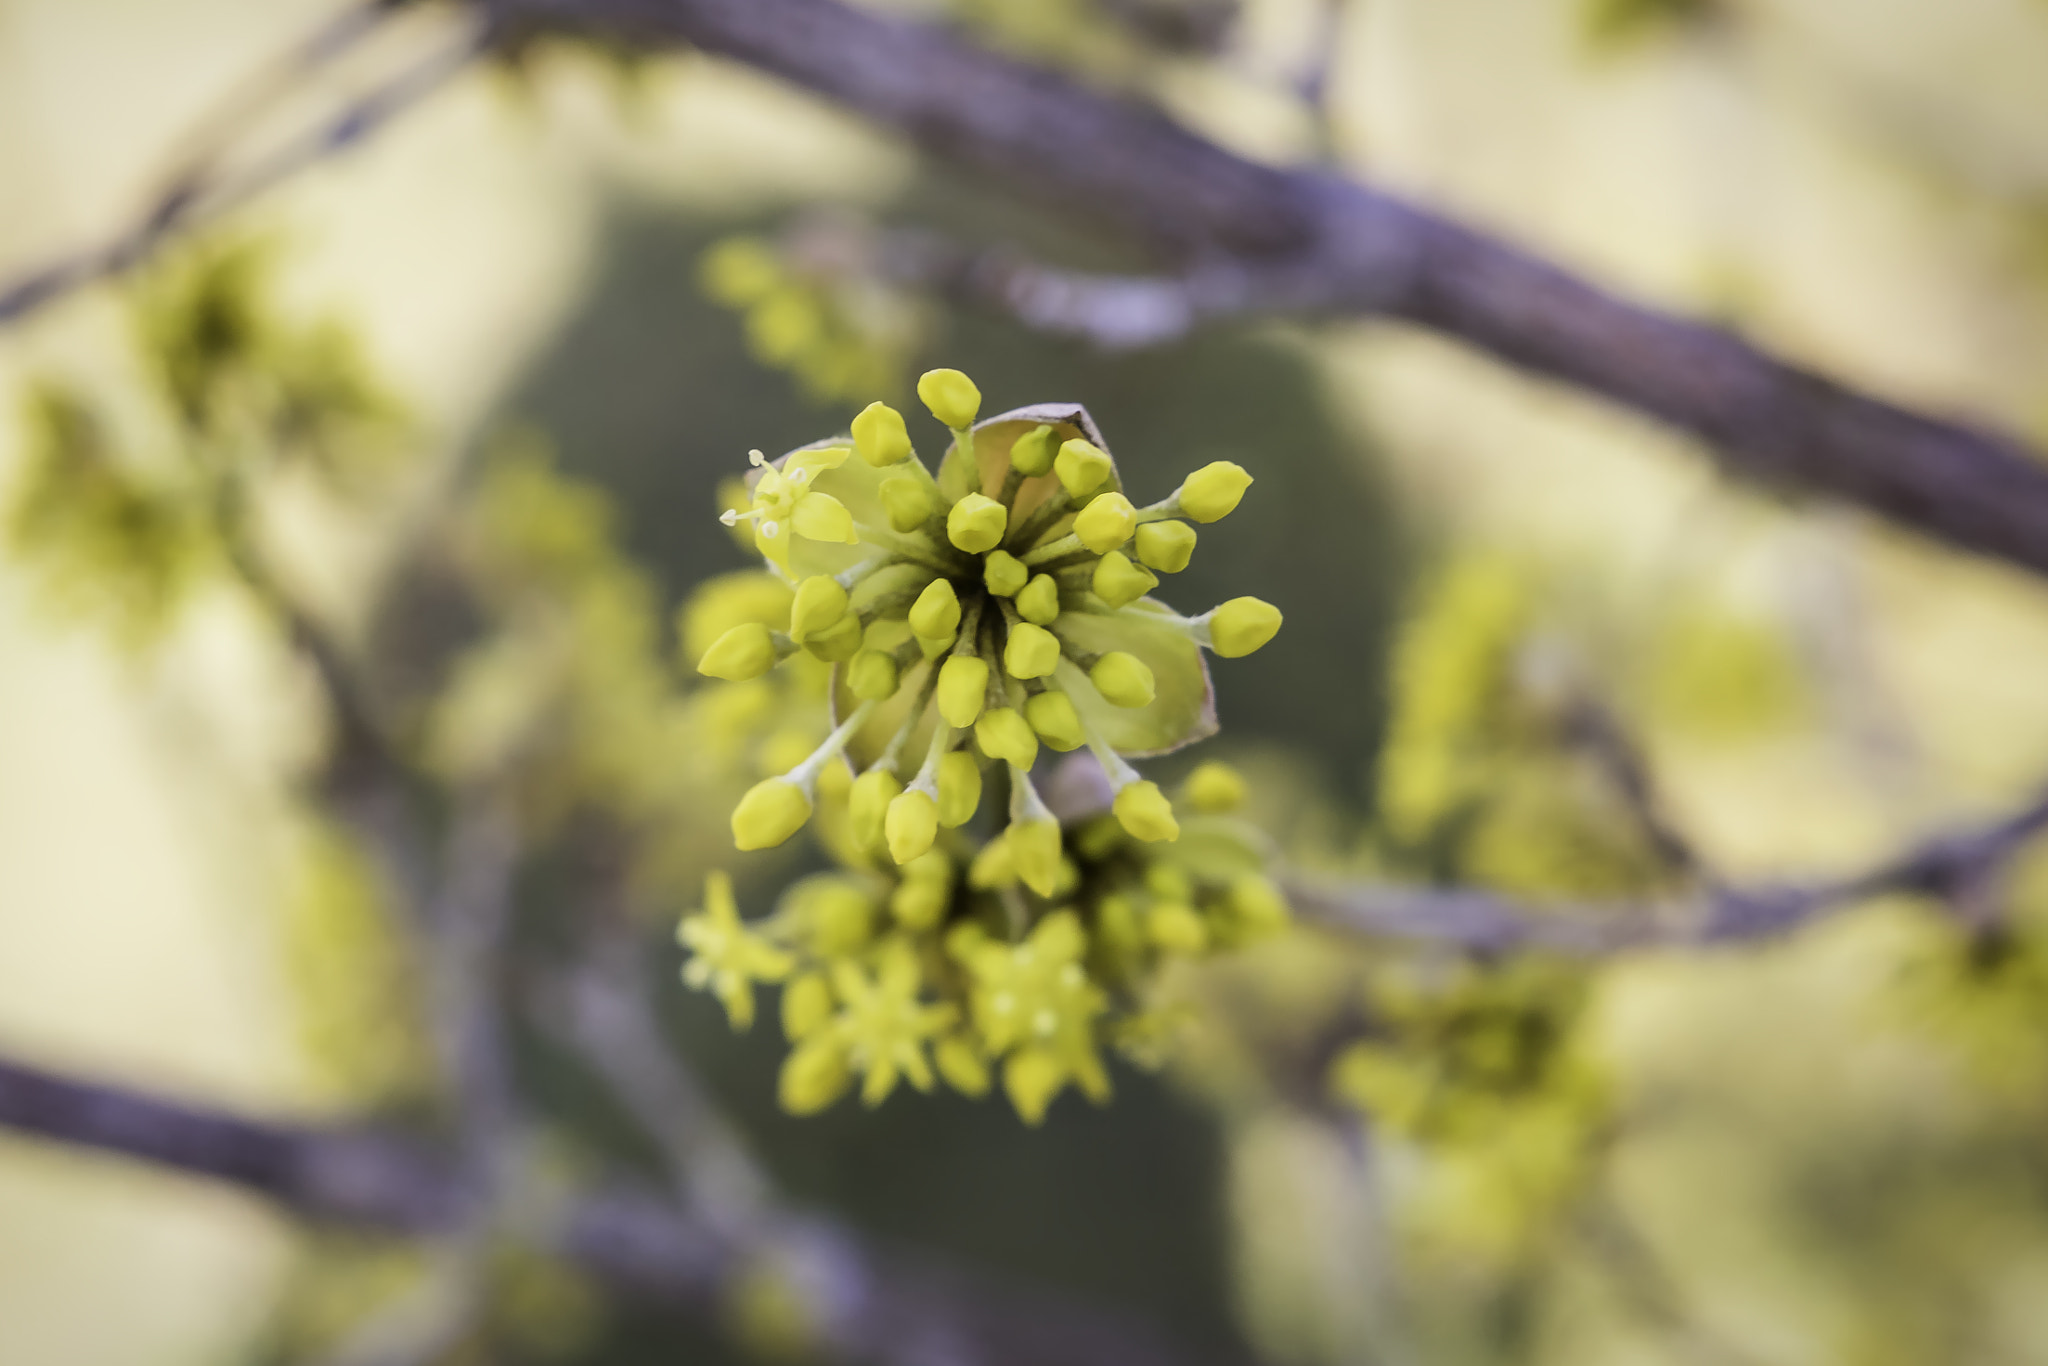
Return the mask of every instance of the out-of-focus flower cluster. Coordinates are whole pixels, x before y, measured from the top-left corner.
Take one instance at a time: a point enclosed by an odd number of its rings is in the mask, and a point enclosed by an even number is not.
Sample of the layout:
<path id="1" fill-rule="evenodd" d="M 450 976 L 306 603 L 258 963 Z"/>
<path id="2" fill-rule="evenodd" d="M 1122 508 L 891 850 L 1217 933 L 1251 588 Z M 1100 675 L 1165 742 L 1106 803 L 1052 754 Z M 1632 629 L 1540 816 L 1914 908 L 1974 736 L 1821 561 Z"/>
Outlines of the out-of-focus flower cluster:
<path id="1" fill-rule="evenodd" d="M 864 1099 L 875 1104 L 902 1078 L 929 1087 L 933 1064 L 961 1090 L 982 1091 L 997 1060 L 1018 1110 L 1033 1120 L 1069 1081 L 1100 1098 L 1108 1087 L 1095 1051 L 1108 1034 L 1112 993 L 1133 989 L 1156 956 L 1226 946 L 1285 920 L 1279 896 L 1263 879 L 1257 841 L 1240 829 L 1205 828 L 1180 857 L 1148 849 L 1181 839 L 1177 806 L 1127 759 L 1167 752 L 1213 733 L 1216 723 L 1204 650 L 1232 658 L 1260 649 L 1281 626 L 1277 609 L 1250 597 L 1186 618 L 1146 594 L 1191 559 L 1196 529 L 1233 511 L 1252 478 L 1229 461 L 1205 465 L 1159 502 L 1133 505 L 1090 418 L 1073 405 L 1040 405 L 979 422 L 980 393 L 964 374 L 939 369 L 920 380 L 919 395 L 952 436 L 936 474 L 916 456 L 902 415 L 875 402 L 853 420 L 851 437 L 800 449 L 772 464 L 757 452 L 747 507 L 728 512 L 790 592 L 782 617 L 736 623 L 704 648 L 700 671 L 736 683 L 756 683 L 788 660 L 804 673 L 829 663 L 830 734 L 784 773 L 755 785 L 732 814 L 733 840 L 742 851 L 781 845 L 822 810 L 822 840 L 855 875 L 815 886 L 777 912 L 772 933 L 743 924 L 722 881 L 683 929 L 693 984 L 716 988 L 738 1024 L 751 1018 L 751 982 L 789 979 L 784 1020 L 797 1047 L 784 1074 L 784 1102 L 801 1112 L 827 1105 L 860 1076 Z M 1099 803 L 1080 801 L 1058 815 L 1033 780 L 1041 749 L 1091 751 Z M 1211 767 L 1183 794 L 1183 810 L 1210 814 L 1236 803 L 1236 780 Z M 1008 813 L 999 831 L 973 832 L 984 807 Z"/>

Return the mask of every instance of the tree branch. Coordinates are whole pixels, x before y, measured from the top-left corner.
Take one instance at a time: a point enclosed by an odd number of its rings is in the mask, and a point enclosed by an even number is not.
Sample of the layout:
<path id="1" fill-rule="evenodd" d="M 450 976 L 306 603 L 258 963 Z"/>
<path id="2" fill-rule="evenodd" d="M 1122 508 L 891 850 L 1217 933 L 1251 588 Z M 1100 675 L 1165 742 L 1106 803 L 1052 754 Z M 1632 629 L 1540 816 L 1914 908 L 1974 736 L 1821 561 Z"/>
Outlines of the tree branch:
<path id="1" fill-rule="evenodd" d="M 2048 573 L 2048 470 L 2014 439 L 1892 405 L 1770 356 L 1731 333 L 1625 302 L 1506 243 L 1362 184 L 1249 162 L 1146 110 L 964 43 L 935 29 L 825 0 L 487 0 L 494 13 L 640 43 L 683 42 L 788 79 L 905 135 L 925 150 L 1035 198 L 1134 230 L 1169 262 L 1204 279 L 1225 268 L 1239 271 L 1246 305 L 1264 310 L 1378 314 L 1410 321 L 1479 348 L 1511 364 L 1632 407 L 1709 443 L 1723 472 L 1784 491 L 1827 496 L 1863 507 L 1953 546 Z"/>
<path id="2" fill-rule="evenodd" d="M 466 1215 L 456 1164 L 389 1136 L 353 1129 L 325 1129 L 249 1119 L 117 1086 L 87 1082 L 0 1057 L 0 1126 L 221 1181 L 261 1195 L 300 1215 L 408 1235 L 444 1234 L 460 1228 Z M 888 1251 L 837 1229 L 840 1259 L 849 1273 L 833 1287 L 833 1310 L 815 1325 L 826 1354 L 847 1361 L 889 1361 L 923 1366 L 1189 1366 L 1197 1359 L 1176 1350 L 1144 1323 L 1067 1297 L 995 1282 Z M 746 1267 L 730 1243 L 703 1222 L 678 1214 L 656 1194 L 622 1191 L 585 1197 L 568 1207 L 553 1231 L 553 1249 L 613 1286 L 696 1313 L 720 1313 L 726 1284 Z"/>

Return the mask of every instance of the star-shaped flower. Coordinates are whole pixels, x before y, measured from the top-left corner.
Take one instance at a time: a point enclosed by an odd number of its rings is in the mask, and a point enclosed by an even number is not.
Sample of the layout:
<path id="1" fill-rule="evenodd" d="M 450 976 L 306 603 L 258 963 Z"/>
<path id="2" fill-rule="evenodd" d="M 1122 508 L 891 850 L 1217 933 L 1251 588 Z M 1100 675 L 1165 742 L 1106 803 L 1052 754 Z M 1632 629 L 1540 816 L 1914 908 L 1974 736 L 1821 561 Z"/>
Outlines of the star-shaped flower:
<path id="1" fill-rule="evenodd" d="M 729 875 L 715 870 L 707 878 L 704 909 L 682 920 L 678 930 L 678 941 L 693 953 L 681 972 L 684 983 L 697 990 L 709 987 L 725 1007 L 733 1027 L 745 1030 L 752 1022 L 755 1008 L 753 982 L 780 982 L 793 970 L 793 958 L 740 921 Z"/>

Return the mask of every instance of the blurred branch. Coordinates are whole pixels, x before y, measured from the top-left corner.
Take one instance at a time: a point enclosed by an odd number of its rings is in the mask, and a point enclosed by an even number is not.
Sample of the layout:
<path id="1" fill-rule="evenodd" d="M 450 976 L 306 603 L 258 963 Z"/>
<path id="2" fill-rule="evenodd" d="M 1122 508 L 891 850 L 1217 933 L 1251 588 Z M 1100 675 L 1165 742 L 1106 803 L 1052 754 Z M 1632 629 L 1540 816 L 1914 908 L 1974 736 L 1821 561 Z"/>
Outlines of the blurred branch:
<path id="1" fill-rule="evenodd" d="M 248 1119 L 114 1085 L 87 1082 L 0 1057 L 0 1126 L 81 1147 L 117 1153 L 193 1175 L 210 1177 L 270 1198 L 297 1214 L 409 1235 L 447 1234 L 465 1218 L 458 1171 L 450 1162 L 393 1137 L 347 1128 L 326 1129 Z M 833 1286 L 829 1312 L 814 1326 L 826 1353 L 842 1361 L 898 1361 L 909 1366 L 1187 1366 L 1197 1359 L 1176 1350 L 1143 1323 L 1062 1295 L 996 1282 L 889 1251 L 818 1221 L 836 1241 L 848 1276 Z M 742 1256 L 716 1231 L 649 1192 L 618 1191 L 584 1197 L 568 1205 L 552 1228 L 550 1247 L 608 1284 L 700 1315 L 720 1313 L 727 1283 L 746 1268 Z"/>
<path id="2" fill-rule="evenodd" d="M 1711 875 L 1685 836 L 1669 821 L 1651 777 L 1649 766 L 1638 745 L 1604 701 L 1589 691 L 1581 690 L 1567 703 L 1562 720 L 1566 741 L 1584 752 L 1625 805 L 1639 832 L 1665 867 L 1680 876 L 1709 879 Z"/>
<path id="3" fill-rule="evenodd" d="M 131 224 L 106 241 L 47 263 L 0 287 L 0 326 L 16 322 L 73 290 L 122 273 L 139 264 L 174 235 L 205 225 L 311 166 L 346 151 L 425 98 L 488 49 L 496 31 L 486 15 L 473 16 L 454 39 L 405 66 L 323 122 L 239 167 L 230 164 L 232 154 L 260 123 L 267 106 L 296 91 L 311 75 L 351 50 L 404 5 L 393 0 L 371 0 L 327 21 L 309 38 L 204 118 L 163 186 Z"/>
<path id="4" fill-rule="evenodd" d="M 1302 918 L 1334 929 L 1371 936 L 1451 943 L 1487 954 L 1533 948 L 1587 956 L 1648 949 L 1753 943 L 1782 937 L 1828 915 L 1888 894 L 1921 894 L 1945 901 L 1968 924 L 1984 918 L 1984 894 L 2028 839 L 2048 828 L 2048 790 L 1999 821 L 1938 835 L 1861 873 L 1833 881 L 1747 888 L 1711 887 L 1693 899 L 1648 908 L 1628 903 L 1534 903 L 1481 890 L 1291 881 L 1287 892 Z"/>
<path id="5" fill-rule="evenodd" d="M 1153 281 L 1097 279 L 1119 312 L 1168 316 L 1175 289 L 1206 300 L 1218 274 L 1236 281 L 1235 311 L 1380 315 L 1418 323 L 1530 371 L 1634 408 L 1707 442 L 1725 473 L 1788 491 L 1832 497 L 1869 509 L 1951 545 L 2048 573 L 2048 470 L 2015 439 L 1892 405 L 1769 355 L 1729 332 L 1625 302 L 1535 256 L 1361 183 L 1250 162 L 1151 112 L 971 45 L 937 29 L 827 0 L 480 0 L 492 13 L 643 44 L 685 43 L 774 73 L 905 135 L 921 147 L 1013 190 L 1135 230 L 1176 272 Z"/>

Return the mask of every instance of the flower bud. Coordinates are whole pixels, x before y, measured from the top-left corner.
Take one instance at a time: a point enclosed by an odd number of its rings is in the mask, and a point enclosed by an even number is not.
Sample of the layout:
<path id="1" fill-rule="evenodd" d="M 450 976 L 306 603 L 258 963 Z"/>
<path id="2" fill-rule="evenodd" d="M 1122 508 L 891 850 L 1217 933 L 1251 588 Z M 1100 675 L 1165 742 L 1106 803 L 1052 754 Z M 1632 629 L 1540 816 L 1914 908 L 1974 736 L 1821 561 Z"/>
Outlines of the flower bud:
<path id="1" fill-rule="evenodd" d="M 857 615 L 849 613 L 824 630 L 816 632 L 804 643 L 804 649 L 820 660 L 837 663 L 850 659 L 859 652 L 864 634 L 864 630 Z"/>
<path id="2" fill-rule="evenodd" d="M 1245 873 L 1233 880 L 1226 895 L 1226 903 L 1236 921 L 1239 932 L 1247 937 L 1266 936 L 1286 930 L 1291 920 L 1291 911 L 1279 889 L 1267 878 L 1255 873 Z"/>
<path id="3" fill-rule="evenodd" d="M 981 554 L 999 545 L 1007 529 L 1008 510 L 1003 504 L 980 493 L 970 492 L 962 497 L 950 510 L 947 520 L 948 539 L 955 547 L 968 554 Z"/>
<path id="4" fill-rule="evenodd" d="M 984 583 L 990 593 L 1000 597 L 1015 597 L 1030 581 L 1030 571 L 1019 559 L 1003 550 L 994 550 L 984 560 Z"/>
<path id="5" fill-rule="evenodd" d="M 881 849 L 885 843 L 885 817 L 890 804 L 903 790 L 903 785 L 895 774 L 885 769 L 877 768 L 864 773 L 853 783 L 849 797 L 849 813 L 854 840 L 861 846 L 871 851 Z"/>
<path id="6" fill-rule="evenodd" d="M 923 590 L 908 614 L 909 624 L 916 635 L 925 639 L 950 638 L 957 632 L 961 618 L 961 610 L 956 592 L 949 578 L 936 578 Z"/>
<path id="7" fill-rule="evenodd" d="M 855 697 L 865 701 L 883 700 L 894 695 L 900 684 L 899 667 L 892 653 L 875 650 L 862 650 L 853 660 L 848 672 L 848 685 Z"/>
<path id="8" fill-rule="evenodd" d="M 1056 668 L 1061 657 L 1061 646 L 1058 638 L 1044 628 L 1028 623 L 1019 623 L 1010 629 L 1003 657 L 1005 672 L 1017 679 L 1031 679 L 1049 676 Z"/>
<path id="9" fill-rule="evenodd" d="M 1119 823 L 1127 833 L 1140 840 L 1155 842 L 1178 840 L 1179 828 L 1170 805 L 1156 783 L 1149 781 L 1138 781 L 1126 785 L 1115 797 L 1112 809 Z"/>
<path id="10" fill-rule="evenodd" d="M 948 724 L 957 727 L 971 726 L 979 716 L 985 704 L 990 671 L 988 663 L 978 656 L 955 654 L 947 659 L 941 668 L 936 691 L 936 701 L 939 712 Z"/>
<path id="11" fill-rule="evenodd" d="M 986 711 L 975 723 L 976 740 L 984 754 L 1028 772 L 1035 762 L 1039 745 L 1038 739 L 1023 715 L 1014 709 L 1004 707 Z"/>
<path id="12" fill-rule="evenodd" d="M 870 465 L 878 468 L 897 464 L 912 455 L 912 445 L 901 413 L 886 404 L 878 401 L 871 403 L 852 420 L 851 427 L 855 450 Z"/>
<path id="13" fill-rule="evenodd" d="M 1207 523 L 1219 520 L 1237 507 L 1252 478 L 1239 464 L 1217 460 L 1188 475 L 1178 493 L 1180 508 L 1185 515 L 1198 522 Z"/>
<path id="14" fill-rule="evenodd" d="M 1017 596 L 1016 603 L 1019 614 L 1027 621 L 1039 626 L 1048 626 L 1059 617 L 1059 594 L 1057 582 L 1049 574 L 1036 574 Z"/>
<path id="15" fill-rule="evenodd" d="M 777 661 L 773 635 L 766 626 L 754 622 L 730 628 L 712 644 L 696 666 L 703 675 L 730 681 L 744 681 L 759 677 L 769 671 Z"/>
<path id="16" fill-rule="evenodd" d="M 1085 733 L 1071 699 L 1061 692 L 1049 691 L 1030 696 L 1025 705 L 1025 716 L 1035 733 L 1048 745 L 1060 752 L 1070 752 L 1085 743 Z"/>
<path id="17" fill-rule="evenodd" d="M 983 785 L 979 767 L 973 755 L 966 751 L 956 749 L 943 756 L 938 767 L 937 782 L 938 820 L 946 828 L 957 828 L 972 818 L 980 803 Z"/>
<path id="18" fill-rule="evenodd" d="M 849 1088 L 852 1076 L 846 1049 L 836 1039 L 825 1037 L 809 1041 L 792 1051 L 783 1064 L 778 1079 L 778 1101 L 785 1112 L 795 1116 L 807 1116 L 821 1112 L 839 1099 Z"/>
<path id="19" fill-rule="evenodd" d="M 1102 656 L 1089 671 L 1089 677 L 1103 697 L 1113 705 L 1128 708 L 1148 706 L 1155 698 L 1155 682 L 1151 669 L 1134 655 L 1121 651 L 1113 651 Z"/>
<path id="20" fill-rule="evenodd" d="M 1198 539 L 1195 529 L 1184 522 L 1174 521 L 1158 521 L 1139 526 L 1135 534 L 1137 557 L 1149 569 L 1164 573 L 1176 573 L 1186 569 Z"/>
<path id="21" fill-rule="evenodd" d="M 1229 765 L 1216 761 L 1208 761 L 1198 766 L 1187 779 L 1183 791 L 1185 798 L 1195 810 L 1204 814 L 1226 814 L 1240 808 L 1246 796 L 1246 785 L 1242 777 Z"/>
<path id="22" fill-rule="evenodd" d="M 1010 458 L 1012 467 L 1026 476 L 1043 475 L 1052 469 L 1060 441 L 1055 429 L 1051 425 L 1042 424 L 1017 439 L 1012 448 Z"/>
<path id="23" fill-rule="evenodd" d="M 848 592 L 830 575 L 816 575 L 804 579 L 797 588 L 791 611 L 790 637 L 800 645 L 813 633 L 820 632 L 840 621 L 847 612 Z"/>
<path id="24" fill-rule="evenodd" d="M 1247 596 L 1227 601 L 1209 613 L 1209 630 L 1212 650 L 1221 657 L 1232 658 L 1248 655 L 1270 641 L 1281 627 L 1283 619 L 1278 609 L 1258 598 Z"/>
<path id="25" fill-rule="evenodd" d="M 1146 930 L 1152 941 L 1162 949 L 1172 953 L 1195 954 L 1207 947 L 1209 937 L 1206 924 L 1193 907 L 1181 902 L 1164 902 L 1153 904 L 1146 917 Z"/>
<path id="26" fill-rule="evenodd" d="M 1137 524 L 1135 508 L 1124 494 L 1112 491 L 1100 495 L 1090 501 L 1076 517 L 1073 528 L 1075 534 L 1088 549 L 1098 554 L 1103 554 L 1115 549 L 1129 539 Z"/>
<path id="27" fill-rule="evenodd" d="M 952 892 L 952 864 L 943 852 L 931 850 L 904 864 L 901 880 L 890 897 L 890 913 L 902 927 L 915 931 L 930 929 L 942 920 Z"/>
<path id="28" fill-rule="evenodd" d="M 972 426 L 979 410 L 982 394 L 968 377 L 958 370 L 941 368 L 929 371 L 920 377 L 916 387 L 918 396 L 936 418 L 948 427 L 957 431 Z"/>
<path id="29" fill-rule="evenodd" d="M 999 836 L 985 845 L 970 864 L 967 874 L 967 885 L 977 890 L 989 891 L 1014 886 L 1018 879 L 1008 840 Z"/>
<path id="30" fill-rule="evenodd" d="M 748 851 L 780 845 L 802 828 L 811 815 L 811 801 L 801 787 L 784 777 L 773 777 L 758 783 L 744 795 L 731 817 L 731 827 L 737 849 Z"/>
<path id="31" fill-rule="evenodd" d="M 1059 884 L 1061 869 L 1061 847 L 1060 826 L 1049 818 L 1015 822 L 1009 827 L 1006 839 L 1017 874 L 1034 892 L 1047 897 L 1053 896 Z"/>
<path id="32" fill-rule="evenodd" d="M 1103 484 L 1111 469 L 1111 462 L 1108 456 L 1088 441 L 1078 438 L 1063 442 L 1055 459 L 1055 472 L 1070 498 L 1081 498 Z"/>
<path id="33" fill-rule="evenodd" d="M 815 950 L 820 954 L 837 955 L 856 951 L 868 942 L 873 932 L 876 901 L 862 885 L 851 880 L 828 875 L 810 879 L 799 885 L 793 904 Z"/>
<path id="34" fill-rule="evenodd" d="M 1142 597 L 1158 585 L 1158 579 L 1146 569 L 1131 562 L 1122 552 L 1113 550 L 1100 559 L 1091 581 L 1091 589 L 1109 608 L 1120 608 Z"/>
<path id="35" fill-rule="evenodd" d="M 902 792 L 889 803 L 884 823 L 886 842 L 891 856 L 899 865 L 906 864 L 931 850 L 938 828 L 938 810 L 935 798 L 923 791 L 915 788 Z"/>
<path id="36" fill-rule="evenodd" d="M 793 1044 L 819 1031 L 829 1021 L 834 1012 L 834 1003 L 829 986 L 823 974 L 814 972 L 798 977 L 783 989 L 781 1015 L 785 1035 Z"/>
<path id="37" fill-rule="evenodd" d="M 879 488 L 879 496 L 891 527 L 898 532 L 908 533 L 924 525 L 936 509 L 936 499 L 929 481 L 911 476 L 894 476 L 884 481 Z"/>

